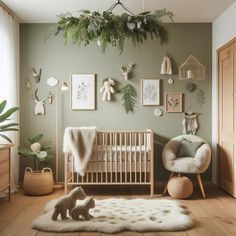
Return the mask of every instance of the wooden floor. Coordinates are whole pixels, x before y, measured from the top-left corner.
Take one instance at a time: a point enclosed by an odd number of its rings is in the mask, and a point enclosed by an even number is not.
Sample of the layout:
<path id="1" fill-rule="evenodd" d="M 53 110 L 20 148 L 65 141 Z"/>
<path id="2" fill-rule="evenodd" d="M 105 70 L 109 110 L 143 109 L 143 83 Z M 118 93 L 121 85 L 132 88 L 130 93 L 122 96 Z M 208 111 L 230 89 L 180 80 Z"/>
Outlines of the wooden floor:
<path id="1" fill-rule="evenodd" d="M 202 199 L 199 192 L 195 192 L 190 200 L 182 200 L 181 203 L 187 207 L 195 223 L 194 229 L 178 232 L 153 232 L 147 233 L 125 232 L 119 234 L 115 234 L 115 236 L 188 236 L 232 236 L 236 236 L 236 200 L 222 191 L 213 186 L 207 187 L 207 199 Z M 49 195 L 40 197 L 26 196 L 20 192 L 13 195 L 11 202 L 1 199 L 0 202 L 0 236 L 52 236 L 56 235 L 81 236 L 108 236 L 108 234 L 98 233 L 89 233 L 83 232 L 58 234 L 60 233 L 50 233 L 42 232 L 31 229 L 31 221 L 40 215 L 44 206 L 49 200 L 57 197 L 63 194 L 61 190 Z M 127 196 L 124 197 L 129 198 L 142 197 L 149 198 L 149 195 L 137 195 Z M 109 195 L 105 196 L 97 196 L 95 193 L 95 198 L 102 198 L 109 197 Z M 155 196 L 158 198 L 163 198 L 163 196 Z M 170 198 L 166 196 L 165 198 Z"/>

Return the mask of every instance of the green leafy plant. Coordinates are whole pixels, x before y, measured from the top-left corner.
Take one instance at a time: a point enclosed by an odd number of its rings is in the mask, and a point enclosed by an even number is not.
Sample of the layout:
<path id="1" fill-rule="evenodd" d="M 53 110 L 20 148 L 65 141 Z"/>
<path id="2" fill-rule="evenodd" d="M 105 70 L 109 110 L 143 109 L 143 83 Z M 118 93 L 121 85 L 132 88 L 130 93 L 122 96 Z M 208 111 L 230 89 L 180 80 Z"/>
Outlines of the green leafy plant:
<path id="1" fill-rule="evenodd" d="M 4 112 L 5 108 L 6 108 L 7 102 L 5 99 L 4 101 L 0 102 L 0 136 L 9 142 L 12 143 L 12 140 L 6 135 L 1 133 L 12 131 L 20 131 L 15 127 L 18 126 L 18 123 L 6 123 L 10 118 L 12 114 L 18 110 L 20 109 L 17 107 L 15 107 L 11 108 Z"/>
<path id="2" fill-rule="evenodd" d="M 50 147 L 50 143 L 48 143 L 44 146 L 43 147 L 39 141 L 43 138 L 43 134 L 40 134 L 28 139 L 30 146 L 29 148 L 23 147 L 18 147 L 18 154 L 19 154 L 24 157 L 29 158 L 33 158 L 33 169 L 36 170 L 40 170 L 42 167 L 42 162 L 48 161 L 49 160 L 53 158 L 53 157 L 54 156 L 49 153 L 51 148 Z"/>
<path id="3" fill-rule="evenodd" d="M 136 104 L 136 100 L 135 99 L 137 95 L 135 88 L 130 84 L 125 85 L 120 91 L 123 94 L 122 98 L 123 102 L 123 104 L 122 104 L 126 112 L 126 113 L 133 112 Z"/>
<path id="4" fill-rule="evenodd" d="M 152 39 L 155 37 L 160 38 L 161 44 L 168 42 L 169 36 L 168 32 L 161 20 L 163 17 L 168 16 L 172 21 L 173 13 L 165 9 L 157 10 L 153 13 L 149 12 L 144 12 L 137 15 L 133 15 L 125 13 L 121 15 L 115 15 L 110 11 L 104 11 L 102 14 L 96 11 L 92 12 L 88 10 L 83 11 L 79 17 L 75 17 L 69 13 L 61 15 L 57 23 L 56 35 L 62 31 L 66 42 L 70 40 L 74 43 L 88 45 L 92 41 L 97 41 L 97 44 L 102 47 L 103 52 L 109 44 L 119 48 L 120 52 L 122 52 L 124 48 L 124 43 L 126 38 L 131 39 L 134 45 L 141 44 L 150 37 Z"/>

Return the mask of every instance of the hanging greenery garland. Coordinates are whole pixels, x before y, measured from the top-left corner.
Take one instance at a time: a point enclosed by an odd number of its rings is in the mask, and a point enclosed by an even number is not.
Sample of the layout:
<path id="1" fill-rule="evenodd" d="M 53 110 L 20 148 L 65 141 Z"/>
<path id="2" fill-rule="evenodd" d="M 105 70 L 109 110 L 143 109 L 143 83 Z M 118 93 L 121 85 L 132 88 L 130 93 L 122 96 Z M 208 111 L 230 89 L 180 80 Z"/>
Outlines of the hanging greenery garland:
<path id="1" fill-rule="evenodd" d="M 131 39 L 134 45 L 141 44 L 150 37 L 152 39 L 155 37 L 160 39 L 161 44 L 168 42 L 169 36 L 168 32 L 160 19 L 167 15 L 172 20 L 173 13 L 164 9 L 161 10 L 157 10 L 153 13 L 149 12 L 145 12 L 135 15 L 124 13 L 121 15 L 115 15 L 110 11 L 104 11 L 102 14 L 96 11 L 92 12 L 88 10 L 83 11 L 79 17 L 74 17 L 70 13 L 59 16 L 59 19 L 57 23 L 57 29 L 55 35 L 57 35 L 62 31 L 66 42 L 71 41 L 75 43 L 87 45 L 96 40 L 99 46 L 101 46 L 104 52 L 108 44 L 119 48 L 120 52 L 123 52 L 125 39 L 127 38 Z"/>

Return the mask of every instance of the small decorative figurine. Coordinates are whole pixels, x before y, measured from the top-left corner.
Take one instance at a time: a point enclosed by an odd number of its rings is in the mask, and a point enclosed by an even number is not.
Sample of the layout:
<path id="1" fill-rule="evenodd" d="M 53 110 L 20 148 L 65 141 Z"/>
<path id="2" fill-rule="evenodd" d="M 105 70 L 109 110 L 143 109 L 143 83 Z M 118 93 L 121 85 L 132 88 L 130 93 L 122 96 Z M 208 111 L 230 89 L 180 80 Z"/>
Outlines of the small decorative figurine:
<path id="1" fill-rule="evenodd" d="M 51 217 L 52 220 L 56 221 L 59 215 L 61 215 L 61 219 L 64 220 L 68 219 L 67 214 L 67 210 L 69 210 L 69 214 L 74 207 L 75 207 L 77 199 L 78 200 L 82 200 L 86 198 L 86 195 L 84 191 L 81 187 L 76 187 L 67 195 L 64 196 L 60 198 L 59 199 L 55 205 L 53 213 Z"/>
<path id="2" fill-rule="evenodd" d="M 89 220 L 94 217 L 89 213 L 89 211 L 90 209 L 95 207 L 95 202 L 92 195 L 92 197 L 87 197 L 83 203 L 81 203 L 73 208 L 70 214 L 71 214 L 72 219 L 76 220 L 76 221 L 80 220 L 80 216 L 82 216 L 85 220 Z"/>

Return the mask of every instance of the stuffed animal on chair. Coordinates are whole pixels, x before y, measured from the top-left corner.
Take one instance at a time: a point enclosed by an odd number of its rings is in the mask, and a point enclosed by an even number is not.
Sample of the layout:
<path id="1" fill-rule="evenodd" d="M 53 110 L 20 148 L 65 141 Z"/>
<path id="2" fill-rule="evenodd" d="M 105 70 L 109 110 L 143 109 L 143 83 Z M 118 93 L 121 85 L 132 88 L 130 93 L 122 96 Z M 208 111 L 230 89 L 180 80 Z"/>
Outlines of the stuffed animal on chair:
<path id="1" fill-rule="evenodd" d="M 89 220 L 94 217 L 89 213 L 89 211 L 90 209 L 95 207 L 95 200 L 93 199 L 93 195 L 92 197 L 87 197 L 85 201 L 74 207 L 70 213 L 70 214 L 72 218 L 73 219 L 77 221 L 80 220 L 80 216 L 82 216 L 85 220 Z"/>
<path id="2" fill-rule="evenodd" d="M 61 219 L 64 220 L 68 218 L 67 215 L 67 210 L 69 210 L 69 213 L 75 207 L 77 199 L 78 200 L 82 200 L 86 198 L 86 195 L 84 191 L 81 187 L 77 187 L 73 189 L 69 194 L 62 197 L 58 200 L 54 208 L 53 215 L 52 213 L 51 219 L 55 221 L 56 221 L 60 213 L 61 217 Z"/>

